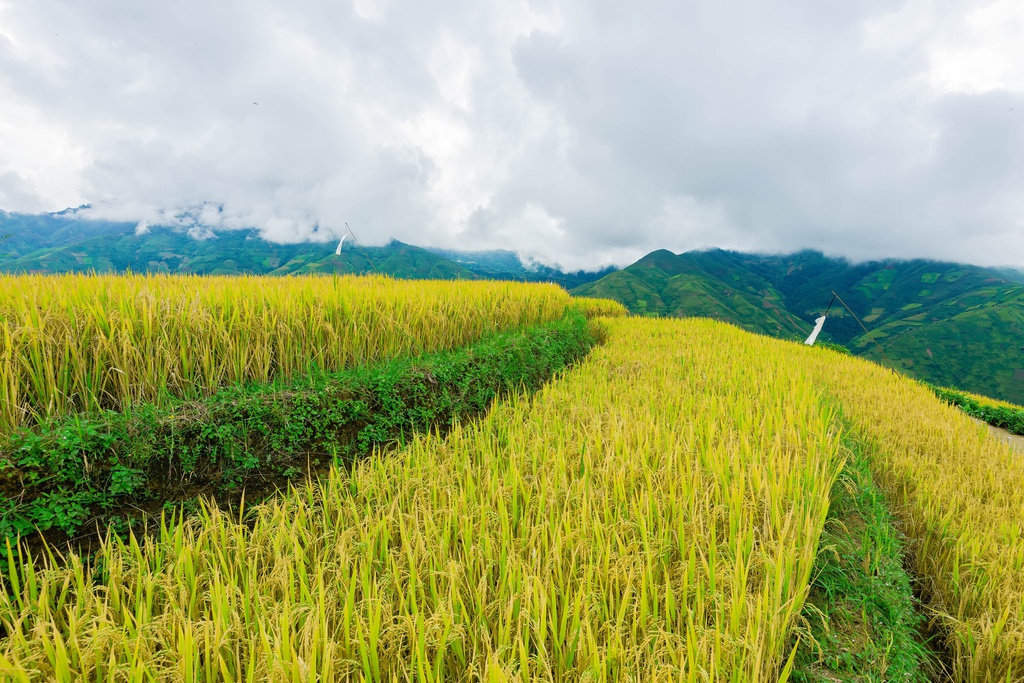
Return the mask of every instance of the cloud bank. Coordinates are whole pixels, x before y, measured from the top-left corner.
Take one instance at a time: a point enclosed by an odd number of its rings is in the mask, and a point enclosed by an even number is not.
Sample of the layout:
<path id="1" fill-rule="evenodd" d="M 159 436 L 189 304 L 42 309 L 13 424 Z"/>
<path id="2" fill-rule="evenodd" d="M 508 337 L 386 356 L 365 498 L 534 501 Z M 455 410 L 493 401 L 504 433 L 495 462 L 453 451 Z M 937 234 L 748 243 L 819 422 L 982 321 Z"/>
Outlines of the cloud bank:
<path id="1" fill-rule="evenodd" d="M 973 3 L 855 0 L 847 2 L 729 0 L 674 2 L 547 1 L 399 3 L 393 0 L 276 3 L 263 0 L 157 3 L 37 0 L 0 3 L 0 209 L 43 212 L 90 202 L 93 215 L 139 222 L 258 229 L 270 240 L 334 239 L 348 222 L 365 244 L 397 239 L 431 247 L 515 249 L 525 256 L 573 268 L 627 263 L 651 250 L 715 247 L 782 252 L 808 247 L 852 258 L 921 257 L 1024 266 L 1024 4 L 1007 0 Z"/>

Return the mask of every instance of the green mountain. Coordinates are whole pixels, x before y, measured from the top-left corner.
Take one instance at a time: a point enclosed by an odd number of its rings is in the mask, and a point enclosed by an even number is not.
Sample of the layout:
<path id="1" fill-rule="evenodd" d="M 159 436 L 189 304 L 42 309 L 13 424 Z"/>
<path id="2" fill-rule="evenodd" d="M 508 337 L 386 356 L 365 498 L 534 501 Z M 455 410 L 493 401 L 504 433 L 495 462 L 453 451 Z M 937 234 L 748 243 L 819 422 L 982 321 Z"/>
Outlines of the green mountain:
<path id="1" fill-rule="evenodd" d="M 613 270 L 564 272 L 547 266 L 523 264 L 517 255 L 510 251 L 467 252 L 436 249 L 428 250 L 394 241 L 382 247 L 362 247 L 348 240 L 340 257 L 333 254 L 337 242 L 323 243 L 279 244 L 262 240 L 255 231 L 197 229 L 198 238 L 183 230 L 156 226 L 137 235 L 135 223 L 83 220 L 80 208 L 49 214 L 19 214 L 0 211 L 0 237 L 7 236 L 0 244 L 0 272 L 154 272 L 212 274 L 246 273 L 283 275 L 309 273 L 362 273 L 379 272 L 406 279 L 497 279 L 556 282 L 567 289 L 597 279 Z"/>
<path id="2" fill-rule="evenodd" d="M 679 316 L 703 316 L 732 322 L 750 331 L 782 337 L 804 337 L 812 328 L 784 308 L 782 295 L 773 284 L 743 264 L 743 255 L 719 250 L 676 255 L 664 249 L 651 253 L 625 269 L 611 274 L 597 281 L 572 289 L 573 294 L 614 299 L 626 305 L 632 312 L 646 315 Z"/>
<path id="3" fill-rule="evenodd" d="M 853 264 L 841 259 L 828 258 L 819 253 L 807 251 L 781 256 L 742 255 L 747 266 L 775 284 L 783 295 L 787 309 L 808 322 L 821 313 L 835 291 L 869 329 L 889 328 L 885 334 L 890 335 L 900 328 L 910 328 L 948 318 L 974 305 L 989 301 L 994 294 L 1014 285 L 992 270 L 969 265 L 921 260 L 899 261 L 893 260 Z M 865 332 L 841 304 L 835 303 L 830 311 L 829 336 L 843 345 L 859 345 Z"/>
<path id="4" fill-rule="evenodd" d="M 1024 405 L 1024 287 L 1006 288 L 948 318 L 906 327 L 897 322 L 883 326 L 875 331 L 882 341 L 885 357 L 901 371 L 943 386 L 952 386 Z M 856 341 L 856 349 L 867 357 L 883 362 L 882 353 L 862 334 Z M 966 297 L 955 305 L 977 301 L 978 297 Z"/>
<path id="5" fill-rule="evenodd" d="M 835 292 L 843 301 L 833 303 L 820 339 L 847 345 L 856 353 L 883 362 L 891 362 L 898 370 L 933 383 L 953 386 L 1024 404 L 1024 289 L 1019 271 L 921 260 L 899 261 L 893 260 L 854 264 L 810 251 L 786 255 L 758 255 L 712 250 L 677 254 L 657 250 L 623 270 L 572 290 L 574 294 L 617 299 L 637 314 L 710 317 L 730 322 L 751 331 L 792 339 L 805 338 L 815 318 L 825 312 Z M 868 333 L 846 309 L 843 302 L 861 319 Z"/>
<path id="6" fill-rule="evenodd" d="M 135 223 L 82 220 L 77 217 L 79 212 L 83 207 L 77 209 L 67 209 L 61 212 L 42 214 L 28 214 L 10 213 L 0 210 L 0 237 L 6 237 L 0 244 L 0 260 L 20 257 L 37 250 L 56 247 L 105 235 L 113 235 L 134 232 Z"/>
<path id="7" fill-rule="evenodd" d="M 185 230 L 155 227 L 136 235 L 136 223 L 84 220 L 81 207 L 51 214 L 19 214 L 0 211 L 0 237 L 7 236 L 0 244 L 0 272 L 184 272 L 206 274 L 285 274 L 319 272 L 355 273 L 380 272 L 403 278 L 496 279 L 557 283 L 568 289 L 596 280 L 615 270 L 611 267 L 596 271 L 566 272 L 540 264 L 524 264 L 514 252 L 502 250 L 477 252 L 419 248 L 395 241 L 383 247 L 362 248 L 347 240 L 342 256 L 334 256 L 335 242 L 323 243 L 281 244 L 264 241 L 254 230 L 214 231 L 197 227 L 195 238 Z"/>
<path id="8" fill-rule="evenodd" d="M 378 272 L 404 278 L 459 279 L 479 279 L 478 275 L 461 266 L 415 246 L 394 242 L 385 246 L 346 250 L 341 256 L 334 256 L 333 244 L 282 245 L 268 242 L 243 233 L 227 232 L 200 241 L 169 230 L 161 230 L 142 239 L 129 235 L 95 237 L 69 246 L 41 249 L 17 258 L 0 259 L 0 269 L 10 272 L 154 272 L 212 274 L 216 275 L 245 273 L 282 275 L 312 273 L 361 273 Z"/>

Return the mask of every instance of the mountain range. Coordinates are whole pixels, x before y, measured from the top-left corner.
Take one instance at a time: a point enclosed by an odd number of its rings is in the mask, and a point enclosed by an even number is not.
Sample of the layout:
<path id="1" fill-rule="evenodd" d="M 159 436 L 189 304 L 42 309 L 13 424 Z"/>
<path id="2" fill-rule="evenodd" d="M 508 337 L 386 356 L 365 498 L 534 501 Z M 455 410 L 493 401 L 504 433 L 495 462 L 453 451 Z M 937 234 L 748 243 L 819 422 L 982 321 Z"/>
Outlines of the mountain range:
<path id="1" fill-rule="evenodd" d="M 35 215 L 0 212 L 0 272 L 151 272 L 217 274 L 383 273 L 402 278 L 470 279 L 503 279 L 556 282 L 576 295 L 620 300 L 633 314 L 657 316 L 704 316 L 726 321 L 757 333 L 801 341 L 810 332 L 814 319 L 829 310 L 821 337 L 917 378 L 1024 404 L 1024 272 L 922 260 L 894 260 L 854 263 L 809 250 L 787 255 L 761 255 L 719 250 L 692 251 L 679 254 L 659 249 L 622 270 L 564 272 L 541 264 L 525 263 L 512 251 L 471 252 L 423 248 L 395 241 L 381 247 L 364 247 L 347 240 L 341 257 L 334 254 L 335 243 L 280 244 L 266 241 L 253 230 L 194 230 L 154 227 L 138 230 L 135 223 L 81 220 L 74 210 Z"/>
<path id="2" fill-rule="evenodd" d="M 255 230 L 222 230 L 149 227 L 139 231 L 136 223 L 80 220 L 73 209 L 51 214 L 19 214 L 0 211 L 0 236 L 9 235 L 0 245 L 0 272 L 50 273 L 67 272 L 155 272 L 223 275 L 244 273 L 274 275 L 321 273 L 363 273 L 378 272 L 401 278 L 426 279 L 503 279 L 557 283 L 568 289 L 599 278 L 615 269 L 567 272 L 541 264 L 525 263 L 513 252 L 503 250 L 471 252 L 423 248 L 395 241 L 379 247 L 364 247 L 349 239 L 340 257 L 335 254 L 336 242 L 276 243 L 262 239 Z"/>

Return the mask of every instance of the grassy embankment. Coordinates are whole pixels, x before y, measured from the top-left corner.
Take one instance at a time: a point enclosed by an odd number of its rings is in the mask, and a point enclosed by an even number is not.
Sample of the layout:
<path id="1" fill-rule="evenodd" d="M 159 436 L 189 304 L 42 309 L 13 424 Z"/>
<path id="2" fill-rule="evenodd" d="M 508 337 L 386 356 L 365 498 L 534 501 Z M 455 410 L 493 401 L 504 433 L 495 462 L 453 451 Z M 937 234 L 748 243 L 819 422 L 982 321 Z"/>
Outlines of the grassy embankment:
<path id="1" fill-rule="evenodd" d="M 65 566 L 41 568 L 17 561 L 16 590 L 0 599 L 0 620 L 9 635 L 0 644 L 0 664 L 10 678 L 147 678 L 285 680 L 392 679 L 554 678 L 776 681 L 788 672 L 787 638 L 805 597 L 830 490 L 841 465 L 835 415 L 802 372 L 792 372 L 790 347 L 708 321 L 609 321 L 609 340 L 578 366 L 534 395 L 496 405 L 484 420 L 454 427 L 447 437 L 418 437 L 392 458 L 371 458 L 261 508 L 241 521 L 213 508 L 183 525 L 168 524 L 160 538 L 140 545 L 112 538 L 89 567 L 73 560 Z"/>
<path id="2" fill-rule="evenodd" d="M 818 353 L 808 349 L 793 358 L 838 404 L 863 443 L 875 479 L 886 495 L 908 541 L 914 571 L 928 607 L 935 615 L 955 681 L 1017 681 L 1024 672 L 1024 460 L 1012 447 L 990 436 L 959 409 L 945 404 L 929 388 L 865 360 Z"/>
<path id="3" fill-rule="evenodd" d="M 913 592 L 913 579 L 905 567 L 909 562 L 907 544 L 882 492 L 874 481 L 862 444 L 848 432 L 843 443 L 847 463 L 833 487 L 828 515 L 818 548 L 810 592 L 803 613 L 804 624 L 795 631 L 799 643 L 792 679 L 796 683 L 853 683 L 863 681 L 903 681 L 907 683 L 928 683 L 939 679 L 941 664 L 927 646 L 927 620 Z"/>
<path id="4" fill-rule="evenodd" d="M 0 489 L 8 494 L 0 502 L 0 539 L 34 538 L 40 532 L 53 543 L 106 529 L 111 523 L 120 532 L 160 514 L 167 506 L 203 495 L 215 495 L 221 505 L 238 501 L 243 494 L 249 502 L 331 464 L 350 463 L 375 449 L 430 429 L 446 429 L 453 421 L 483 412 L 494 398 L 516 391 L 534 391 L 558 372 L 583 358 L 596 341 L 582 313 L 569 313 L 565 318 L 520 330 L 499 333 L 461 349 L 392 360 L 335 373 L 318 374 L 269 384 L 245 385 L 224 389 L 205 399 L 174 399 L 164 406 L 138 406 L 127 412 L 71 416 L 34 429 L 23 429 L 0 441 Z"/>

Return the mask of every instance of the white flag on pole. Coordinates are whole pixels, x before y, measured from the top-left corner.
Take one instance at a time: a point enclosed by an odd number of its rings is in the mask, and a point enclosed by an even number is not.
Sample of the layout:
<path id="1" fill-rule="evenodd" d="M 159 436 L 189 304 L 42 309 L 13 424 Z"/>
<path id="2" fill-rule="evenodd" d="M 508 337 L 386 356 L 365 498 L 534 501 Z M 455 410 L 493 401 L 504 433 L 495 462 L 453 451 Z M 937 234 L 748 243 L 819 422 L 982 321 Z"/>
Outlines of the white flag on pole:
<path id="1" fill-rule="evenodd" d="M 342 249 L 345 239 L 347 236 L 347 234 L 342 236 L 341 240 L 338 245 L 335 254 L 339 256 L 341 255 Z"/>
<path id="2" fill-rule="evenodd" d="M 805 342 L 806 345 L 813 345 L 816 339 L 822 328 L 823 324 L 825 320 L 825 316 L 821 316 L 815 320 L 815 326 L 812 332 Z"/>

